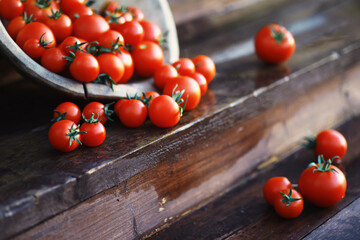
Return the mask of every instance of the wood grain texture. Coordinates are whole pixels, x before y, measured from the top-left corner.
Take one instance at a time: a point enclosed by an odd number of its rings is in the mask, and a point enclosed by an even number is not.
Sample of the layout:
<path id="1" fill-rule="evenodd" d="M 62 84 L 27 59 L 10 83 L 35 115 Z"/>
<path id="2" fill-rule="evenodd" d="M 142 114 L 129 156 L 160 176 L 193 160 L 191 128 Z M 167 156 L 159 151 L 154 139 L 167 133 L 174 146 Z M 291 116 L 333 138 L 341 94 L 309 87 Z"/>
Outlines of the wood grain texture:
<path id="1" fill-rule="evenodd" d="M 291 182 L 296 183 L 303 169 L 312 161 L 316 160 L 315 155 L 310 150 L 300 149 L 276 164 L 269 167 L 260 172 L 255 173 L 250 177 L 240 182 L 232 190 L 175 223 L 150 237 L 150 239 L 303 239 L 344 239 L 345 231 L 353 226 L 352 230 L 346 232 L 348 239 L 355 239 L 359 236 L 357 224 L 359 220 L 357 208 L 359 203 L 360 191 L 358 187 L 360 164 L 360 152 L 357 146 L 360 140 L 359 132 L 352 130 L 360 127 L 360 118 L 358 117 L 341 126 L 338 130 L 345 135 L 349 143 L 349 151 L 345 161 L 340 166 L 346 175 L 348 186 L 345 197 L 337 205 L 327 208 L 319 208 L 312 206 L 305 202 L 304 210 L 298 218 L 290 220 L 283 219 L 276 214 L 273 208 L 269 206 L 263 197 L 262 189 L 268 178 L 276 176 L 287 176 Z"/>
<path id="2" fill-rule="evenodd" d="M 54 107 L 62 101 L 71 100 L 83 107 L 87 101 L 57 95 L 25 80 L 1 86 L 0 100 L 10 102 L 1 108 L 2 112 L 11 112 L 14 121 L 0 120 L 6 127 L 0 136 L 0 148 L 2 155 L 0 166 L 0 232 L 4 233 L 3 238 L 17 234 L 18 237 L 43 237 L 83 235 L 94 238 L 103 232 L 107 236 L 130 238 L 143 236 L 167 222 L 195 209 L 226 191 L 233 184 L 259 168 L 266 161 L 279 159 L 279 155 L 295 147 L 300 139 L 310 130 L 315 133 L 325 127 L 331 127 L 359 114 L 360 97 L 358 80 L 359 76 L 360 37 L 353 31 L 360 14 L 346 14 L 346 11 L 359 11 L 357 0 L 338 3 L 322 0 L 320 5 L 307 1 L 291 1 L 297 7 L 303 4 L 309 8 L 303 13 L 286 12 L 288 5 L 274 10 L 273 14 L 297 26 L 307 23 L 318 23 L 297 35 L 298 41 L 297 52 L 290 61 L 278 66 L 264 64 L 257 59 L 247 41 L 254 31 L 250 32 L 237 30 L 259 26 L 270 19 L 270 14 L 258 21 L 225 21 L 226 28 L 217 27 L 211 36 L 194 35 L 192 40 L 180 40 L 187 35 L 179 35 L 180 41 L 194 55 L 203 50 L 217 58 L 217 75 L 208 92 L 194 111 L 186 112 L 177 127 L 165 129 L 155 128 L 148 119 L 143 126 L 137 129 L 127 129 L 117 121 L 106 123 L 108 135 L 104 144 L 96 148 L 81 148 L 67 154 L 59 153 L 52 149 L 47 140 L 48 120 Z M 200 22 L 195 22 L 199 28 L 208 26 Z M 24 116 L 31 116 L 31 121 L 24 121 Z M 79 229 L 69 228 L 76 225 Z M 222 40 L 216 36 L 223 36 Z"/>

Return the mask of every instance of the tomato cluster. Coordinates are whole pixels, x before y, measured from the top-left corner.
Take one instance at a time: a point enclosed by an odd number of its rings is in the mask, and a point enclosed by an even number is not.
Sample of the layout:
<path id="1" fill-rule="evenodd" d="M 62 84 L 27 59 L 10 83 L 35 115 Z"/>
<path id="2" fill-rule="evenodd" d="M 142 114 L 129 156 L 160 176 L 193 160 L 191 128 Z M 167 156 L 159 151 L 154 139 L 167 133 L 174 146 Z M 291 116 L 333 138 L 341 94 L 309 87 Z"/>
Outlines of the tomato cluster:
<path id="1" fill-rule="evenodd" d="M 301 174 L 298 181 L 298 186 L 299 192 L 294 189 L 294 185 L 284 176 L 274 177 L 269 179 L 264 186 L 263 191 L 264 197 L 269 204 L 273 206 L 278 214 L 285 218 L 294 218 L 301 214 L 303 207 L 303 199 L 316 206 L 321 207 L 329 207 L 338 203 L 345 195 L 347 184 L 346 178 L 343 172 L 337 167 L 332 164 L 337 160 L 343 158 L 347 149 L 347 142 L 344 136 L 336 130 L 327 129 L 322 131 L 315 137 L 310 137 L 306 138 L 308 142 L 307 145 L 311 145 L 315 150 L 318 155 L 317 163 L 311 163 Z"/>
<path id="2" fill-rule="evenodd" d="M 74 79 L 81 82 L 96 82 L 109 84 L 126 83 L 133 76 L 134 72 L 143 77 L 149 77 L 154 75 L 155 70 L 163 65 L 164 59 L 163 49 L 160 45 L 164 39 L 162 31 L 156 23 L 146 20 L 143 12 L 138 8 L 131 6 L 124 6 L 115 1 L 111 0 L 105 3 L 99 11 L 92 9 L 85 0 L 0 0 L 0 17 L 9 21 L 6 27 L 9 34 L 25 53 L 51 71 L 66 76 L 70 76 Z"/>

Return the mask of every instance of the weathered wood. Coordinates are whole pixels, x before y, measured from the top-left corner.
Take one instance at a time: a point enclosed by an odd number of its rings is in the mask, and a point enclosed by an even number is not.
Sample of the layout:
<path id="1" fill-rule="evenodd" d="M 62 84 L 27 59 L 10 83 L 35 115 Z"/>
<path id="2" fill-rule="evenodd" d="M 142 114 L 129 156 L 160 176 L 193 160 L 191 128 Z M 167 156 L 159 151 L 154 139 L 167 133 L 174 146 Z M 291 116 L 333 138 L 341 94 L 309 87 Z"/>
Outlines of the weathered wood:
<path id="1" fill-rule="evenodd" d="M 276 214 L 273 208 L 268 205 L 262 194 L 262 189 L 268 178 L 276 176 L 287 176 L 291 182 L 296 183 L 303 169 L 312 161 L 317 160 L 312 151 L 301 149 L 290 155 L 278 163 L 269 167 L 258 173 L 254 173 L 251 177 L 244 180 L 229 192 L 202 207 L 196 211 L 152 236 L 150 239 L 301 239 L 308 234 L 308 239 L 344 239 L 344 237 L 336 238 L 336 236 L 343 236 L 348 226 L 354 226 L 353 230 L 348 232 L 349 239 L 358 239 L 358 229 L 357 225 L 359 221 L 358 212 L 354 210 L 359 207 L 360 188 L 358 188 L 360 165 L 360 152 L 357 147 L 360 142 L 360 134 L 352 129 L 360 128 L 360 118 L 357 117 L 339 128 L 339 131 L 343 133 L 349 142 L 349 151 L 345 161 L 342 166 L 346 175 L 348 184 L 346 195 L 336 206 L 325 208 L 318 208 L 305 203 L 304 210 L 298 218 L 291 220 L 283 219 Z M 338 227 L 332 227 L 338 223 Z M 338 234 L 332 234 L 337 230 Z M 348 215 L 349 211 L 354 212 Z"/>
<path id="2" fill-rule="evenodd" d="M 85 99 L 106 100 L 117 99 L 126 97 L 126 93 L 133 93 L 154 90 L 154 86 L 149 84 L 134 84 L 135 77 L 130 80 L 128 84 L 122 84 L 115 87 L 113 91 L 108 86 L 104 86 L 92 83 L 88 84 L 79 82 L 73 79 L 53 73 L 49 71 L 33 60 L 24 52 L 17 45 L 8 34 L 5 27 L 5 22 L 0 21 L 0 49 L 2 52 L 23 76 L 27 78 L 56 90 L 61 94 L 69 97 Z M 175 24 L 169 6 L 166 0 L 141 1 L 130 1 L 119 1 L 123 4 L 131 6 L 136 6 L 143 10 L 148 20 L 150 20 L 158 24 L 163 31 L 168 31 L 168 43 L 166 48 L 164 48 L 165 63 L 173 62 L 179 58 L 179 46 Z M 96 1 L 95 6 L 98 10 L 105 0 L 100 1 Z"/>
<path id="3" fill-rule="evenodd" d="M 299 41 L 296 53 L 290 61 L 278 66 L 264 64 L 258 60 L 246 44 L 233 47 L 237 40 L 249 39 L 253 32 L 232 32 L 227 28 L 216 28 L 209 39 L 196 34 L 193 40 L 194 46 L 188 41 L 185 46 L 194 55 L 203 50 L 217 57 L 217 75 L 200 104 L 195 110 L 185 113 L 178 126 L 167 129 L 156 128 L 148 121 L 139 129 L 129 129 L 116 122 L 106 124 L 108 135 L 104 144 L 96 148 L 80 148 L 68 154 L 59 153 L 52 149 L 47 140 L 48 120 L 54 107 L 62 101 L 75 99 L 55 95 L 25 81 L 2 86 L 0 97 L 3 102 L 10 102 L 9 106 L 2 106 L 2 112 L 10 112 L 15 116 L 14 121 L 0 120 L 7 127 L 0 137 L 1 158 L 0 165 L 0 231 L 7 237 L 16 234 L 20 237 L 49 237 L 56 233 L 60 236 L 72 236 L 76 234 L 94 238 L 102 233 L 107 236 L 130 238 L 144 234 L 167 221 L 194 209 L 223 192 L 235 182 L 251 173 L 264 161 L 278 159 L 280 154 L 293 148 L 309 129 L 315 133 L 325 127 L 333 126 L 359 114 L 359 35 L 343 33 L 352 32 L 360 14 L 346 14 L 346 10 L 357 11 L 357 1 L 342 2 L 335 6 L 333 1 L 323 1 L 331 3 L 312 8 L 309 15 L 286 13 L 285 8 L 274 10 L 273 15 L 280 13 L 284 21 L 290 18 L 294 26 L 318 14 L 325 22 L 298 34 Z M 23 112 L 16 112 L 12 109 L 20 109 L 33 117 L 30 122 L 23 122 Z M 235 30 L 246 26 L 248 22 L 231 22 Z M 229 49 L 245 51 L 245 55 L 228 55 Z M 301 3 L 311 6 L 311 0 L 291 2 L 297 6 Z M 269 16 L 256 23 L 256 27 L 267 23 Z M 88 101 L 76 100 L 81 108 Z M 222 34 L 227 41 L 216 38 Z M 302 35 L 315 37 L 308 40 Z M 199 23 L 198 28 L 204 27 Z"/>

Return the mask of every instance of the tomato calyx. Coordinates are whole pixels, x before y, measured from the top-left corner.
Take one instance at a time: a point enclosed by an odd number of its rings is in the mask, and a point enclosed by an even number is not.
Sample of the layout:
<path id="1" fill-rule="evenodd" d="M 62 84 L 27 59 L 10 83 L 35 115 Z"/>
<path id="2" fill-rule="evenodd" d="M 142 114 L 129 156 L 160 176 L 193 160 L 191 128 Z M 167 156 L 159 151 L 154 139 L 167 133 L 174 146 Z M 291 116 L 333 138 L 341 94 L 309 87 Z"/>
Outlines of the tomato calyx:
<path id="1" fill-rule="evenodd" d="M 97 1 L 93 0 L 88 0 L 87 2 L 86 0 L 85 6 L 88 7 L 92 7 L 95 3 Z"/>
<path id="2" fill-rule="evenodd" d="M 25 10 L 23 14 L 23 19 L 25 23 L 26 24 L 36 21 L 36 18 L 33 18 L 33 14 L 31 14 L 28 16 L 27 17 L 27 13 Z"/>
<path id="3" fill-rule="evenodd" d="M 47 46 L 49 45 L 53 42 L 46 42 L 43 38 L 43 37 L 45 34 L 44 32 L 40 37 L 39 42 L 40 46 L 46 49 L 52 48 Z"/>
<path id="4" fill-rule="evenodd" d="M 123 6 L 119 7 L 121 8 L 116 8 L 114 12 L 115 13 L 110 13 L 109 11 L 105 11 L 105 16 L 108 16 L 109 18 L 108 23 L 115 23 L 119 24 L 119 19 L 120 19 L 125 16 L 126 13 L 130 11 L 129 10 L 127 7 Z M 122 14 L 119 14 L 120 13 Z"/>
<path id="5" fill-rule="evenodd" d="M 81 141 L 77 138 L 77 135 L 79 135 L 87 132 L 83 131 L 79 131 L 80 125 L 75 128 L 74 127 L 75 123 L 72 123 L 72 125 L 69 132 L 65 135 L 69 136 L 69 146 L 70 148 L 74 140 L 80 144 L 81 145 L 82 145 Z"/>
<path id="6" fill-rule="evenodd" d="M 337 172 L 336 169 L 330 167 L 335 159 L 339 159 L 339 157 L 337 156 L 334 157 L 325 161 L 323 155 L 319 155 L 318 158 L 318 162 L 317 164 L 313 162 L 308 165 L 308 167 L 316 167 L 313 170 L 313 172 L 317 172 L 315 171 L 322 172 L 329 172 L 329 171 L 333 172 Z"/>
<path id="7" fill-rule="evenodd" d="M 91 115 L 89 119 L 87 119 L 84 115 L 83 113 L 82 115 L 82 119 L 83 117 L 84 122 L 89 123 L 96 123 L 100 122 L 102 118 L 99 119 L 99 112 L 95 118 L 95 113 L 91 113 Z"/>
<path id="8" fill-rule="evenodd" d="M 316 136 L 308 136 L 304 138 L 304 142 L 301 144 L 304 148 L 311 149 L 315 149 L 316 147 Z"/>
<path id="9" fill-rule="evenodd" d="M 115 51 L 121 54 L 120 48 L 123 47 L 127 50 L 126 47 L 126 45 L 120 44 L 120 38 L 118 37 L 115 42 L 113 42 L 111 43 L 112 47 L 111 48 L 107 48 L 102 46 L 99 47 L 100 52 L 110 53 L 114 53 Z"/>
<path id="10" fill-rule="evenodd" d="M 85 42 L 83 42 L 79 44 L 80 43 L 75 42 L 75 44 L 71 46 L 67 46 L 66 48 L 72 49 L 74 50 L 70 51 L 69 55 L 63 57 L 70 63 L 72 63 L 74 61 L 76 54 L 77 51 L 83 52 L 87 52 L 80 47 L 87 43 Z"/>
<path id="11" fill-rule="evenodd" d="M 280 201 L 287 204 L 285 205 L 288 206 L 292 203 L 291 202 L 302 200 L 300 199 L 302 198 L 292 198 L 292 189 L 291 187 L 288 195 L 287 195 L 282 192 L 279 193 L 282 195 L 283 199 Z"/>
<path id="12" fill-rule="evenodd" d="M 168 30 L 166 31 L 160 35 L 160 38 L 158 42 L 159 45 L 165 48 L 167 48 L 168 44 L 168 36 L 169 32 Z"/>
<path id="13" fill-rule="evenodd" d="M 52 122 L 56 122 L 61 120 L 65 120 L 66 118 L 66 116 L 67 112 L 62 113 L 57 110 L 54 110 L 54 113 L 55 111 L 58 115 L 58 116 L 51 119 L 50 121 Z"/>
<path id="14" fill-rule="evenodd" d="M 271 32 L 272 36 L 279 45 L 283 40 L 285 35 L 282 31 L 277 30 L 273 27 L 271 27 Z"/>
<path id="15" fill-rule="evenodd" d="M 180 117 L 184 115 L 183 114 L 188 98 L 188 95 L 185 100 L 185 101 L 181 98 L 185 91 L 185 89 L 181 90 L 183 91 L 176 90 L 178 91 L 175 91 L 178 86 L 177 84 L 176 84 L 172 91 L 171 96 L 174 100 L 179 106 L 180 113 Z M 183 103 L 183 106 L 181 106 L 179 105 Z"/>
<path id="16" fill-rule="evenodd" d="M 56 20 L 62 16 L 62 14 L 63 14 L 61 10 L 58 10 L 54 12 L 53 8 L 52 10 L 51 8 L 51 16 L 50 14 L 49 18 L 52 19 Z"/>
<path id="17" fill-rule="evenodd" d="M 99 83 L 104 84 L 110 86 L 110 88 L 111 88 L 113 92 L 114 90 L 114 85 L 117 85 L 117 83 L 113 80 L 111 76 L 105 73 L 102 73 L 97 76 L 97 77 L 93 82 L 95 83 Z"/>
<path id="18" fill-rule="evenodd" d="M 35 5 L 40 8 L 42 8 L 40 9 L 46 8 L 50 6 L 52 2 L 52 0 L 36 0 Z"/>
<path id="19" fill-rule="evenodd" d="M 114 104 L 115 104 L 115 102 L 111 102 L 111 103 L 104 104 L 104 114 L 110 121 L 114 121 L 111 117 L 115 112 L 115 111 L 110 109 L 110 106 Z"/>

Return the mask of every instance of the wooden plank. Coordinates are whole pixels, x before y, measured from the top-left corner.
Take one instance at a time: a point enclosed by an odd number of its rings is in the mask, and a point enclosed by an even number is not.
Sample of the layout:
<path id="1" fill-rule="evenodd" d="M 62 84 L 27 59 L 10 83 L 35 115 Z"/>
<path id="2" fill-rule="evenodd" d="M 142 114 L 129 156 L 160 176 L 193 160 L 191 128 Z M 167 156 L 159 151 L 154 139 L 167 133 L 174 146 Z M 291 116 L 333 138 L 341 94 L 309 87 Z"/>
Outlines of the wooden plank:
<path id="1" fill-rule="evenodd" d="M 359 215 L 360 209 L 360 198 L 353 202 L 348 206 L 334 216 L 325 223 L 318 228 L 313 231 L 308 235 L 304 238 L 305 240 L 310 239 L 324 239 L 328 238 L 335 239 L 347 239 L 352 240 L 359 239 L 360 233 L 360 227 L 359 229 L 360 219 Z"/>
<path id="2" fill-rule="evenodd" d="M 336 38 L 353 29 L 352 21 L 356 22 L 358 15 L 354 14 L 343 15 L 344 5 L 338 8 L 321 8 L 329 21 L 322 30 L 315 28 L 305 34 L 318 34 L 310 42 L 299 41 L 298 51 L 292 60 L 280 66 L 267 65 L 260 62 L 252 54 L 219 64 L 217 77 L 210 85 L 210 89 L 194 112 L 186 112 L 179 125 L 168 129 L 155 128 L 149 120 L 139 129 L 127 129 L 117 122 L 107 124 L 108 135 L 105 144 L 95 149 L 82 148 L 67 154 L 58 153 L 49 146 L 47 139 L 48 120 L 51 110 L 64 99 L 25 82 L 2 87 L 0 96 L 3 102 L 15 102 L 7 106 L 2 106 L 2 112 L 13 112 L 15 117 L 13 121 L 0 120 L 8 128 L 0 135 L 0 147 L 2 154 L 0 165 L 0 195 L 1 213 L 0 230 L 8 236 L 12 236 L 54 216 L 49 225 L 40 225 L 27 233 L 36 235 L 51 225 L 55 226 L 64 219 L 66 223 L 78 224 L 77 213 L 97 207 L 94 200 L 101 197 L 101 193 L 109 189 L 108 195 L 118 191 L 125 196 L 122 203 L 150 200 L 127 210 L 132 212 L 123 216 L 134 225 L 134 232 L 140 235 L 169 218 L 174 217 L 215 196 L 251 171 L 259 164 L 269 158 L 293 147 L 309 128 L 315 132 L 321 128 L 339 123 L 359 113 L 358 101 L 347 102 L 351 99 L 359 99 L 358 71 L 359 46 L 351 44 L 359 42 L 359 36 L 351 34 L 345 36 L 344 40 L 323 44 L 331 30 Z M 16 112 L 12 109 L 22 109 L 32 116 L 32 121 L 24 123 L 22 112 Z M 164 199 L 172 199 L 159 214 L 159 203 Z M 343 25 L 335 24 L 330 16 L 341 16 Z M 70 219 L 58 214 L 69 209 L 74 217 Z M 345 9 L 356 9 L 354 1 L 346 1 Z M 96 230 L 90 221 L 85 223 L 83 230 Z M 249 33 L 243 32 L 239 39 L 249 37 Z M 223 51 L 213 46 L 212 54 Z M 224 48 L 234 43 L 222 41 Z M 75 207 L 87 199 L 91 199 L 79 208 Z M 236 38 L 225 30 L 229 40 Z M 85 106 L 86 101 L 79 101 L 79 107 Z M 125 194 L 115 186 L 125 187 Z M 235 27 L 240 28 L 245 23 L 239 22 Z M 289 12 L 283 19 L 293 16 Z M 333 107 L 333 111 L 328 111 L 329 104 Z M 214 34 L 222 34 L 221 28 Z M 288 140 L 284 145 L 283 136 Z M 31 100 L 35 94 L 37 100 Z M 205 47 L 209 42 L 203 41 Z M 353 74 L 347 73 L 350 68 Z"/>
<path id="3" fill-rule="evenodd" d="M 267 204 L 262 195 L 262 188 L 269 177 L 277 176 L 287 176 L 294 184 L 308 163 L 315 160 L 315 156 L 311 151 L 304 149 L 295 152 L 278 163 L 267 168 L 263 172 L 253 174 L 251 178 L 246 179 L 229 192 L 202 207 L 193 213 L 176 222 L 154 235 L 149 239 L 300 239 L 310 233 L 307 239 L 334 239 L 346 230 L 339 231 L 338 235 L 324 231 L 330 229 L 342 219 L 344 225 L 340 225 L 332 230 L 340 229 L 346 225 L 357 225 L 358 219 L 358 211 L 353 211 L 353 215 L 345 216 L 348 212 L 359 207 L 360 190 L 357 185 L 360 180 L 359 172 L 360 168 L 360 152 L 357 147 L 360 141 L 360 134 L 352 129 L 360 128 L 360 118 L 358 117 L 338 128 L 346 137 L 349 143 L 349 152 L 341 168 L 345 171 L 348 183 L 346 197 L 335 206 L 327 208 L 317 208 L 306 203 L 302 214 L 298 218 L 291 220 L 285 220 L 278 216 L 273 209 Z M 353 237 L 358 236 L 358 228 L 354 227 L 348 234 Z"/>

